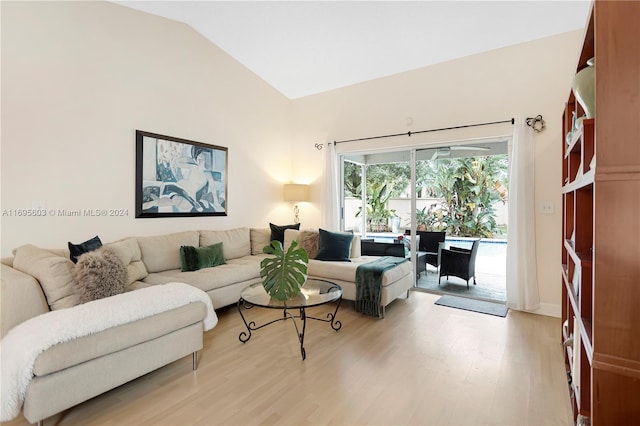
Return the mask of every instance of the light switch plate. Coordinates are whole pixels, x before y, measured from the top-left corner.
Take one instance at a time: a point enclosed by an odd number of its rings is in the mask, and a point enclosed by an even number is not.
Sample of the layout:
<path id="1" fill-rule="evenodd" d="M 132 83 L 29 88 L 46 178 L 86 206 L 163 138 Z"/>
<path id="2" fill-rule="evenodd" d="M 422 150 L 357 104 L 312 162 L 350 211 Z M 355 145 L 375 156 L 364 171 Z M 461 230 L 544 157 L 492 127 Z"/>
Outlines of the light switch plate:
<path id="1" fill-rule="evenodd" d="M 554 212 L 554 207 L 553 203 L 548 202 L 544 202 L 540 204 L 540 213 L 545 214 L 553 214 Z"/>

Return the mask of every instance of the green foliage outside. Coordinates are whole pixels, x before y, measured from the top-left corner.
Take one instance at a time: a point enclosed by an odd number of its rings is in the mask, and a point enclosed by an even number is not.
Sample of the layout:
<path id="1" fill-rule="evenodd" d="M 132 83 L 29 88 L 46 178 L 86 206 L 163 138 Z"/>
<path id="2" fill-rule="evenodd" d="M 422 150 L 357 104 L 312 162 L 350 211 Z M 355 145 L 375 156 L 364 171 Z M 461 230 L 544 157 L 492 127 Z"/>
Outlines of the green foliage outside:
<path id="1" fill-rule="evenodd" d="M 506 155 L 494 156 L 459 158 L 416 162 L 416 181 L 418 188 L 426 187 L 426 192 L 418 196 L 440 198 L 441 202 L 417 210 L 417 224 L 420 230 L 446 231 L 448 235 L 490 238 L 505 231 L 496 224 L 495 217 L 494 203 L 507 201 L 507 176 L 508 164 Z M 367 181 L 367 230 L 371 232 L 386 231 L 386 226 L 389 218 L 395 215 L 395 211 L 387 209 L 388 200 L 392 197 L 399 197 L 410 185 L 410 166 L 407 162 L 370 165 L 366 168 Z M 361 175 L 360 166 L 352 163 L 345 163 L 345 196 L 361 198 Z"/>
<path id="2" fill-rule="evenodd" d="M 388 202 L 392 194 L 392 190 L 387 183 L 372 182 L 367 191 L 366 206 L 367 228 L 368 232 L 383 232 L 388 231 L 388 219 L 394 216 L 396 212 L 387 208 Z M 358 217 L 363 213 L 360 207 L 355 217 Z"/>
<path id="3" fill-rule="evenodd" d="M 273 298 L 277 300 L 284 301 L 299 294 L 301 288 L 306 281 L 308 268 L 308 253 L 302 248 L 297 248 L 297 242 L 293 241 L 291 245 L 285 253 L 281 241 L 274 240 L 267 246 L 263 248 L 263 253 L 274 255 L 273 257 L 263 259 L 260 264 L 261 268 L 260 275 L 263 280 L 263 285 L 268 294 Z"/>
<path id="4" fill-rule="evenodd" d="M 361 179 L 362 177 L 360 165 L 355 164 L 351 162 L 345 162 L 343 174 L 345 196 L 348 197 L 361 198 L 362 191 L 361 184 Z"/>
<path id="5" fill-rule="evenodd" d="M 506 156 L 502 156 L 474 157 L 442 160 L 425 162 L 428 166 L 429 170 L 426 176 L 427 185 L 434 189 L 435 196 L 442 201 L 430 207 L 427 211 L 422 210 L 426 230 L 445 231 L 450 235 L 469 237 L 477 237 L 492 238 L 499 229 L 496 223 L 494 203 L 507 201 L 507 174 L 508 166 Z"/>
<path id="6" fill-rule="evenodd" d="M 407 188 L 410 183 L 410 166 L 408 162 L 398 163 L 375 164 L 366 166 L 367 186 L 366 196 L 367 222 L 367 232 L 382 232 L 389 231 L 388 220 L 396 215 L 396 211 L 387 208 L 388 200 L 393 197 L 401 197 L 403 189 Z M 361 184 L 361 166 L 346 161 L 344 175 L 345 197 L 361 198 L 362 191 Z M 355 217 L 359 217 L 362 213 L 360 208 Z"/>
<path id="7" fill-rule="evenodd" d="M 368 165 L 366 170 L 367 180 L 367 193 L 371 195 L 373 187 L 380 187 L 385 184 L 388 185 L 390 197 L 400 197 L 405 189 L 409 186 L 411 179 L 410 165 L 407 161 L 402 163 L 392 163 Z M 361 174 L 360 165 L 349 162 L 345 162 L 344 173 L 344 182 L 345 196 L 350 197 L 361 198 Z M 429 168 L 425 161 L 416 163 L 417 187 L 423 187 L 427 183 Z M 430 192 L 421 196 L 435 196 Z"/>

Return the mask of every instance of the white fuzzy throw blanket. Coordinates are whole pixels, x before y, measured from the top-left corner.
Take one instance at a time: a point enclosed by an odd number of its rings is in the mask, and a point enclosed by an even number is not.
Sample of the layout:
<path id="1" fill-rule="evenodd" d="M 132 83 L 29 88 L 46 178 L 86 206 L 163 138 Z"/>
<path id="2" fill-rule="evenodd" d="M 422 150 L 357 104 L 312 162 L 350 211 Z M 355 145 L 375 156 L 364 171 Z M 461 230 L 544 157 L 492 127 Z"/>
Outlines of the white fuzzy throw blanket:
<path id="1" fill-rule="evenodd" d="M 170 283 L 163 285 L 156 285 L 75 306 L 71 308 L 51 311 L 28 320 L 11 329 L 0 343 L 1 402 L 0 421 L 5 422 L 13 419 L 19 414 L 29 384 L 33 376 L 33 366 L 38 355 L 56 344 L 68 341 L 144 318 L 194 302 L 201 301 L 207 306 L 207 314 L 203 322 L 205 331 L 212 329 L 217 323 L 218 319 L 209 296 L 201 290 L 183 283 Z"/>

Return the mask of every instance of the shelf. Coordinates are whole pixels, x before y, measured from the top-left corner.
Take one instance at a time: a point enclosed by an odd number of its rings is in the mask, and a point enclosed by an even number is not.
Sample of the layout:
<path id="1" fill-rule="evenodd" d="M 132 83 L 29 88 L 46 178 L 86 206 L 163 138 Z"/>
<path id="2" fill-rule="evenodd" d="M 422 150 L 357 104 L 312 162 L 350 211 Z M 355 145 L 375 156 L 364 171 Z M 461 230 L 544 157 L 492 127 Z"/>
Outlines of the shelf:
<path id="1" fill-rule="evenodd" d="M 575 384 L 575 378 L 574 361 L 573 346 L 567 346 L 565 351 L 567 359 L 568 372 L 571 378 L 571 381 L 569 385 L 573 391 L 574 395 L 578 395 L 578 390 Z M 579 398 L 577 398 L 576 402 L 579 406 Z"/>
<path id="2" fill-rule="evenodd" d="M 592 332 L 592 323 L 591 319 L 580 316 L 579 302 L 573 288 L 573 284 L 569 282 L 567 274 L 563 272 L 563 280 L 568 299 L 569 299 L 575 318 L 578 321 L 582 343 L 585 349 L 586 354 L 590 364 L 592 363 L 593 357 Z M 576 330 L 573 331 L 575 335 Z"/>
<path id="3" fill-rule="evenodd" d="M 566 349 L 567 359 L 568 359 L 569 371 L 572 372 L 573 372 L 573 350 L 572 346 L 568 346 L 564 349 Z M 573 382 L 572 385 L 573 387 Z"/>
<path id="4" fill-rule="evenodd" d="M 580 265 L 582 267 L 586 267 L 591 268 L 593 260 L 591 253 L 581 252 L 576 252 L 575 250 L 573 241 L 566 239 L 564 245 L 569 255 L 572 259 L 576 265 Z"/>
<path id="5" fill-rule="evenodd" d="M 568 266 L 565 264 L 563 264 L 562 267 L 562 273 L 563 277 L 567 282 L 568 280 Z"/>
<path id="6" fill-rule="evenodd" d="M 562 192 L 566 194 L 567 193 L 582 189 L 594 183 L 595 170 L 591 169 L 586 173 L 582 174 L 574 180 L 564 185 Z"/>
<path id="7" fill-rule="evenodd" d="M 595 118 L 582 119 L 582 126 L 572 134 L 571 140 L 564 146 L 563 165 L 563 186 L 564 192 L 573 191 L 592 184 L 594 180 L 594 172 L 593 168 L 595 157 Z M 569 113 L 568 109 L 565 113 L 565 118 Z"/>
<path id="8" fill-rule="evenodd" d="M 581 142 L 585 142 L 585 139 L 593 135 L 593 127 L 595 123 L 595 118 L 584 118 L 583 121 L 582 127 L 573 133 L 571 139 L 567 145 L 565 151 L 564 158 L 567 159 L 570 153 L 578 152 L 582 151 L 585 147 L 581 146 Z"/>
<path id="9" fill-rule="evenodd" d="M 589 59 L 595 58 L 597 64 L 593 71 L 597 118 L 583 119 L 578 129 L 572 132 L 575 117 L 583 116 L 585 109 L 579 95 L 570 91 L 562 116 L 561 166 L 562 206 L 561 262 L 562 278 L 561 293 L 562 343 L 572 332 L 576 344 L 562 350 L 573 381 L 570 390 L 574 424 L 581 415 L 587 417 L 594 426 L 628 424 L 631 419 L 640 418 L 640 333 L 640 310 L 637 306 L 640 290 L 637 279 L 640 266 L 637 255 L 640 251 L 639 227 L 636 219 L 640 186 L 640 154 L 636 136 L 640 131 L 640 121 L 635 113 L 640 109 L 640 97 L 628 95 L 640 92 L 640 80 L 628 76 L 636 76 L 640 61 L 637 55 L 637 42 L 640 38 L 640 1 L 630 2 L 591 1 L 591 10 L 575 72 L 585 70 Z"/>
<path id="10" fill-rule="evenodd" d="M 577 297 L 573 288 L 573 284 L 566 279 L 564 281 L 566 292 L 567 290 L 567 295 L 572 307 L 572 309 L 574 313 L 579 314 L 580 310 L 579 312 Z"/>
<path id="11" fill-rule="evenodd" d="M 591 319 L 580 317 L 580 320 L 583 326 L 582 326 L 580 331 L 581 333 L 582 343 L 585 349 L 585 352 L 587 356 L 588 360 L 591 365 L 593 364 L 593 356 L 592 323 Z"/>
<path id="12" fill-rule="evenodd" d="M 568 144 L 567 144 L 564 156 L 566 160 L 567 159 L 571 153 L 575 152 L 577 150 L 581 150 L 581 144 L 579 143 L 583 134 L 584 127 L 577 131 L 572 134 L 572 137 Z"/>

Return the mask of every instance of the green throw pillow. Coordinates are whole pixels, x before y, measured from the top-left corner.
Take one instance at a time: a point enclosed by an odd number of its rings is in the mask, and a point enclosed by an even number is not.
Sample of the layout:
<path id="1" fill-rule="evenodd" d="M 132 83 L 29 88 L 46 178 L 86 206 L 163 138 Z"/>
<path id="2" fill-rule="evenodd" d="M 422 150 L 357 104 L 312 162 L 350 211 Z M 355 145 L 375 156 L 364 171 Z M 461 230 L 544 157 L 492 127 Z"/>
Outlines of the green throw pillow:
<path id="1" fill-rule="evenodd" d="M 206 247 L 181 246 L 180 249 L 181 269 L 183 272 L 190 271 L 195 271 L 203 268 L 219 266 L 225 263 L 223 252 L 223 243 L 221 242 Z"/>
<path id="2" fill-rule="evenodd" d="M 353 238 L 353 234 L 345 233 L 339 233 L 327 231 L 323 229 L 319 229 L 318 253 L 314 259 L 326 261 L 343 261 L 350 262 L 350 255 L 351 243 Z"/>

